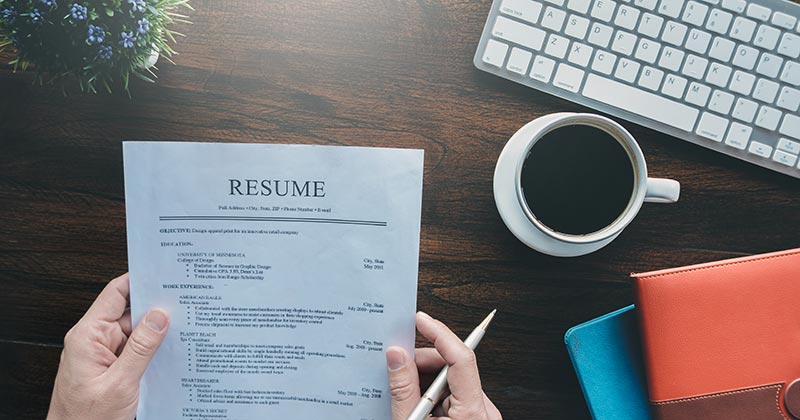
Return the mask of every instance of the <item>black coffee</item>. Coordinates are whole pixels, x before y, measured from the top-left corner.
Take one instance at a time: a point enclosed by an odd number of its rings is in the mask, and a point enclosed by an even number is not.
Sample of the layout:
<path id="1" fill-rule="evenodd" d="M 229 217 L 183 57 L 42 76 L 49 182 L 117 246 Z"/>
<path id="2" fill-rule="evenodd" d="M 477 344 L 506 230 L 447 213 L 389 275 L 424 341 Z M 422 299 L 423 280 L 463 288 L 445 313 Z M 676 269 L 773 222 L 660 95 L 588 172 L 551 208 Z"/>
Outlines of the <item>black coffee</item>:
<path id="1" fill-rule="evenodd" d="M 537 219 L 552 230 L 566 234 L 583 235 L 598 231 L 613 223 L 626 208 L 633 194 L 634 174 L 632 163 L 623 146 L 603 130 L 585 125 L 572 125 L 558 128 L 548 133 L 535 143 L 525 161 L 521 174 L 521 186 L 528 206 Z"/>

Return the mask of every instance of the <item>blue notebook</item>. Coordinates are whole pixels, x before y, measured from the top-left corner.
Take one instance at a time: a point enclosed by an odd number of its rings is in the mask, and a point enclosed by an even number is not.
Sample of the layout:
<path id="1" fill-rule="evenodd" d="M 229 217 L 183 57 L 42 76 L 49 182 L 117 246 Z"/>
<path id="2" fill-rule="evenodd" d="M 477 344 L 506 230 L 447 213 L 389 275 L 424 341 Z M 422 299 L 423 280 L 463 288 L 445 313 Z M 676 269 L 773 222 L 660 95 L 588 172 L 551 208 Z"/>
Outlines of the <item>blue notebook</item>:
<path id="1" fill-rule="evenodd" d="M 636 313 L 632 305 L 568 329 L 565 335 L 565 342 L 593 420 L 650 420 L 647 392 Z"/>

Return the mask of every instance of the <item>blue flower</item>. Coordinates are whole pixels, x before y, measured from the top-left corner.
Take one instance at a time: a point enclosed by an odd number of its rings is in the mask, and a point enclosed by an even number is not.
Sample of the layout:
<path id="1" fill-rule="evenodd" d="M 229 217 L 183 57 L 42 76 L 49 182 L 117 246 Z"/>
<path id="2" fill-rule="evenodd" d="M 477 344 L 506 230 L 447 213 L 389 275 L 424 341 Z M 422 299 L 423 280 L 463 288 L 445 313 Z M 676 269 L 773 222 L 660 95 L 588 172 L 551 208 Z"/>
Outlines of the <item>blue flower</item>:
<path id="1" fill-rule="evenodd" d="M 125 32 L 121 32 L 120 36 L 121 40 L 119 41 L 119 45 L 121 45 L 125 48 L 131 48 L 134 46 L 134 42 L 137 38 L 134 35 L 133 31 L 131 31 L 127 33 Z"/>
<path id="2" fill-rule="evenodd" d="M 133 12 L 140 12 L 144 10 L 145 4 L 145 0 L 128 0 L 128 3 L 132 5 L 131 6 Z"/>
<path id="3" fill-rule="evenodd" d="M 105 39 L 105 32 L 103 28 L 90 24 L 88 29 L 87 36 L 87 43 L 92 44 L 98 44 L 102 43 Z"/>
<path id="4" fill-rule="evenodd" d="M 73 19 L 80 21 L 87 19 L 87 9 L 86 7 L 76 3 L 74 3 L 71 8 L 70 13 Z"/>
<path id="5" fill-rule="evenodd" d="M 137 32 L 140 34 L 144 34 L 148 32 L 149 30 L 149 21 L 145 18 L 140 19 L 142 20 L 138 20 L 138 27 Z"/>
<path id="6" fill-rule="evenodd" d="M 32 23 L 37 24 L 42 24 L 44 21 L 44 17 L 42 13 L 37 9 L 36 8 L 31 11 L 29 15 Z"/>
<path id="7" fill-rule="evenodd" d="M 97 57 L 101 60 L 107 60 L 111 59 L 113 55 L 113 51 L 111 46 L 100 45 L 98 48 L 98 52 Z"/>
<path id="8" fill-rule="evenodd" d="M 40 0 L 42 4 L 50 8 L 55 8 L 57 5 L 56 1 L 54 0 Z"/>
<path id="9" fill-rule="evenodd" d="M 7 21 L 8 24 L 13 24 L 15 21 L 17 16 L 17 12 L 13 9 L 12 8 L 8 8 L 1 11 L 0 12 L 0 16 Z"/>

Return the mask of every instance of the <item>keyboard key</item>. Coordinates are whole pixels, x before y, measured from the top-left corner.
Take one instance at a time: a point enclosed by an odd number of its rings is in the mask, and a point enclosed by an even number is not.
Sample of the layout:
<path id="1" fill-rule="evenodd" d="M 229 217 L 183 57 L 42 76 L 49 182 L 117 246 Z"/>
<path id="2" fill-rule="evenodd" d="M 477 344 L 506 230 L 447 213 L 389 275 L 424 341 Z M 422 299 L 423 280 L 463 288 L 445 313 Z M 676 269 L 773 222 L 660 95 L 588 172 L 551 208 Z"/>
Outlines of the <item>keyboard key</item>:
<path id="1" fill-rule="evenodd" d="M 787 115 L 780 127 L 779 132 L 782 134 L 792 137 L 796 139 L 800 139 L 800 116 L 792 115 Z"/>
<path id="2" fill-rule="evenodd" d="M 664 20 L 663 18 L 649 13 L 645 13 L 640 21 L 638 28 L 638 32 L 642 34 L 653 38 L 657 38 L 659 36 Z"/>
<path id="3" fill-rule="evenodd" d="M 640 40 L 635 54 L 635 58 L 645 61 L 652 64 L 656 62 L 661 45 L 654 41 L 649 40 L 644 38 Z"/>
<path id="4" fill-rule="evenodd" d="M 755 99 L 771 104 L 774 100 L 777 94 L 779 88 L 778 84 L 770 80 L 763 79 L 759 79 L 757 83 L 754 91 L 752 95 Z"/>
<path id="5" fill-rule="evenodd" d="M 493 28 L 492 35 L 498 38 L 524 46 L 537 51 L 541 50 L 545 37 L 546 33 L 542 30 L 538 28 L 528 26 L 519 22 L 500 16 L 497 19 Z"/>
<path id="6" fill-rule="evenodd" d="M 724 115 L 728 114 L 733 104 L 734 96 L 728 93 L 719 90 L 715 90 L 712 95 L 708 106 L 711 110 L 719 113 Z"/>
<path id="7" fill-rule="evenodd" d="M 730 67 L 723 65 L 719 63 L 713 63 L 710 67 L 708 73 L 706 77 L 706 81 L 710 84 L 720 87 L 724 88 L 727 86 L 732 70 Z"/>
<path id="8" fill-rule="evenodd" d="M 657 4 L 657 0 L 634 0 L 634 4 L 639 7 L 644 8 L 650 10 L 654 10 Z"/>
<path id="9" fill-rule="evenodd" d="M 748 6 L 746 15 L 755 19 L 763 21 L 768 21 L 772 12 L 770 9 L 754 3 Z"/>
<path id="10" fill-rule="evenodd" d="M 671 47 L 665 47 L 662 52 L 661 57 L 659 61 L 659 66 L 676 72 L 679 70 L 684 58 L 684 52 L 680 50 L 675 49 Z"/>
<path id="11" fill-rule="evenodd" d="M 552 56 L 559 58 L 564 58 L 566 55 L 570 41 L 568 39 L 555 34 L 551 34 L 548 39 L 546 48 L 545 49 L 545 53 Z"/>
<path id="12" fill-rule="evenodd" d="M 725 9 L 730 10 L 738 14 L 744 12 L 746 5 L 746 0 L 722 0 L 722 7 Z"/>
<path id="13" fill-rule="evenodd" d="M 701 117 L 700 121 L 696 130 L 696 134 L 714 141 L 718 142 L 722 141 L 723 137 L 725 134 L 729 121 L 726 119 L 707 112 L 704 112 Z"/>
<path id="14" fill-rule="evenodd" d="M 589 43 L 599 46 L 602 48 L 606 48 L 609 43 L 613 33 L 613 29 L 609 26 L 602 24 L 598 23 L 594 23 L 593 25 L 588 39 Z"/>
<path id="15" fill-rule="evenodd" d="M 780 150 L 776 150 L 774 154 L 772 159 L 777 162 L 791 167 L 797 162 L 798 156 L 790 154 Z"/>
<path id="16" fill-rule="evenodd" d="M 678 102 L 673 101 L 663 96 L 645 91 L 593 74 L 589 74 L 582 94 L 587 97 L 627 111 L 665 124 L 688 132 L 692 130 L 699 114 L 697 110 Z"/>
<path id="17" fill-rule="evenodd" d="M 742 17 L 737 17 L 734 21 L 730 36 L 735 39 L 744 42 L 749 42 L 753 36 L 756 26 L 756 22 Z"/>
<path id="18" fill-rule="evenodd" d="M 529 0 L 503 0 L 500 7 L 500 12 L 504 14 L 518 18 L 534 24 L 537 22 L 542 8 L 542 4 L 538 2 Z"/>
<path id="19" fill-rule="evenodd" d="M 690 54 L 685 62 L 683 67 L 682 74 L 699 80 L 703 79 L 708 64 L 708 60 L 694 55 Z"/>
<path id="20" fill-rule="evenodd" d="M 579 91 L 582 81 L 584 75 L 584 71 L 563 63 L 559 64 L 553 81 L 553 85 L 562 89 L 575 93 Z"/>
<path id="21" fill-rule="evenodd" d="M 532 56 L 531 52 L 514 47 L 509 57 L 506 67 L 509 71 L 523 75 L 527 74 L 528 67 Z"/>
<path id="22" fill-rule="evenodd" d="M 737 70 L 732 77 L 729 89 L 734 92 L 744 95 L 749 95 L 755 82 L 756 78 L 754 75 L 738 70 Z"/>
<path id="23" fill-rule="evenodd" d="M 717 36 L 714 40 L 711 45 L 708 55 L 713 58 L 722 62 L 728 62 L 732 55 L 735 47 L 735 43 L 727 39 Z"/>
<path id="24" fill-rule="evenodd" d="M 665 15 L 673 18 L 677 18 L 679 16 L 685 0 L 661 0 L 658 9 L 659 14 Z"/>
<path id="25" fill-rule="evenodd" d="M 635 81 L 639 71 L 640 64 L 634 61 L 627 59 L 623 58 L 619 60 L 619 63 L 615 75 L 616 78 L 632 83 Z"/>
<path id="26" fill-rule="evenodd" d="M 645 66 L 642 72 L 638 82 L 639 85 L 647 89 L 654 91 L 658 91 L 659 88 L 664 75 L 663 71 L 647 66 Z"/>
<path id="27" fill-rule="evenodd" d="M 706 24 L 707 29 L 717 33 L 723 35 L 727 34 L 728 29 L 733 16 L 731 13 L 727 12 L 717 9 L 713 9 L 708 20 Z"/>
<path id="28" fill-rule="evenodd" d="M 683 43 L 684 38 L 687 31 L 687 26 L 673 21 L 669 21 L 666 25 L 664 32 L 661 37 L 663 41 L 680 47 Z"/>
<path id="29" fill-rule="evenodd" d="M 640 13 L 638 9 L 625 5 L 621 5 L 618 10 L 616 16 L 614 23 L 617 26 L 632 30 L 636 27 Z"/>
<path id="30" fill-rule="evenodd" d="M 683 21 L 696 26 L 702 26 L 705 21 L 705 18 L 709 9 L 707 5 L 699 3 L 695 1 L 689 1 L 687 4 L 682 16 Z"/>
<path id="31" fill-rule="evenodd" d="M 617 4 L 613 1 L 609 0 L 594 0 L 593 6 L 591 12 L 591 16 L 595 18 L 603 21 L 608 22 L 612 19 L 613 14 Z"/>
<path id="32" fill-rule="evenodd" d="M 800 154 L 800 142 L 796 142 L 785 138 L 781 138 L 778 142 L 777 147 L 778 149 L 794 154 Z"/>
<path id="33" fill-rule="evenodd" d="M 745 99 L 741 98 L 736 101 L 736 104 L 732 113 L 732 117 L 750 124 L 754 118 L 758 108 L 758 103 Z"/>
<path id="34" fill-rule="evenodd" d="M 784 67 L 784 69 L 780 77 L 781 82 L 782 81 L 796 86 L 800 86 L 800 63 L 792 62 L 788 62 Z"/>
<path id="35" fill-rule="evenodd" d="M 537 55 L 532 66 L 530 74 L 531 78 L 539 81 L 545 83 L 549 83 L 551 77 L 555 66 L 555 61 L 549 58 L 545 57 L 541 55 Z"/>
<path id="36" fill-rule="evenodd" d="M 796 59 L 800 56 L 800 35 L 785 33 L 782 38 L 779 46 L 777 51 L 779 54 L 787 56 L 791 58 Z"/>
<path id="37" fill-rule="evenodd" d="M 688 82 L 685 78 L 675 75 L 667 75 L 664 84 L 662 88 L 662 92 L 666 95 L 678 99 L 682 99 L 685 88 Z"/>
<path id="38" fill-rule="evenodd" d="M 582 14 L 586 14 L 588 11 L 592 0 L 569 0 L 567 8 Z"/>
<path id="39" fill-rule="evenodd" d="M 745 149 L 749 141 L 752 131 L 752 127 L 733 122 L 725 139 L 725 144 L 741 150 Z"/>
<path id="40" fill-rule="evenodd" d="M 571 15 L 568 20 L 565 32 L 567 35 L 581 40 L 585 37 L 589 27 L 589 20 L 585 18 L 575 15 Z"/>
<path id="41" fill-rule="evenodd" d="M 594 49 L 590 46 L 586 45 L 576 42 L 575 41 L 572 45 L 568 59 L 569 62 L 576 64 L 582 67 L 586 67 L 590 60 Z"/>
<path id="42" fill-rule="evenodd" d="M 757 67 L 756 72 L 771 78 L 776 78 L 781 68 L 783 63 L 783 59 L 777 56 L 767 53 L 762 54 Z"/>
<path id="43" fill-rule="evenodd" d="M 611 75 L 617 58 L 615 55 L 605 51 L 598 50 L 592 63 L 592 69 L 596 71 L 607 75 Z"/>
<path id="44" fill-rule="evenodd" d="M 776 109 L 766 106 L 762 106 L 760 110 L 756 119 L 756 125 L 757 125 L 768 130 L 775 130 L 777 127 L 781 117 L 783 113 Z M 797 119 L 800 121 L 800 118 Z M 787 116 L 787 118 L 791 116 Z"/>
<path id="45" fill-rule="evenodd" d="M 697 106 L 704 107 L 708 101 L 711 92 L 711 88 L 696 82 L 692 82 L 690 85 L 686 95 L 686 101 Z"/>
<path id="46" fill-rule="evenodd" d="M 621 54 L 628 55 L 632 55 L 637 38 L 637 37 L 630 33 L 619 30 L 616 33 L 612 47 L 612 50 Z"/>
<path id="47" fill-rule="evenodd" d="M 770 146 L 756 141 L 752 141 L 748 149 L 748 153 L 754 154 L 762 157 L 769 158 L 772 153 L 773 148 Z"/>
<path id="48" fill-rule="evenodd" d="M 551 6 L 548 6 L 542 18 L 541 25 L 546 28 L 550 29 L 555 32 L 560 32 L 566 17 L 566 13 L 562 10 Z"/>
<path id="49" fill-rule="evenodd" d="M 780 12 L 775 12 L 772 18 L 772 24 L 777 26 L 788 30 L 792 30 L 794 26 L 797 21 L 797 18 L 793 16 Z"/>
<path id="50" fill-rule="evenodd" d="M 508 45 L 497 41 L 492 39 L 488 40 L 482 59 L 484 63 L 497 67 L 502 67 L 506 54 L 508 50 Z"/>
<path id="51" fill-rule="evenodd" d="M 544 0 L 546 1 L 553 4 L 557 6 L 561 6 L 564 4 L 564 0 Z"/>
<path id="52" fill-rule="evenodd" d="M 765 25 L 760 25 L 756 33 L 753 43 L 754 45 L 765 49 L 770 50 L 774 49 L 777 44 L 781 31 L 773 27 Z"/>
<path id="53" fill-rule="evenodd" d="M 699 54 L 705 54 L 706 51 L 711 40 L 711 36 L 709 33 L 696 29 L 692 29 L 690 32 L 687 40 L 685 46 L 689 50 L 695 52 Z"/>
<path id="54" fill-rule="evenodd" d="M 776 103 L 777 106 L 793 112 L 797 111 L 800 107 L 800 90 L 795 89 L 788 87 L 783 87 Z"/>
<path id="55" fill-rule="evenodd" d="M 733 59 L 733 64 L 737 66 L 748 70 L 752 70 L 754 66 L 758 56 L 759 52 L 755 49 L 744 45 L 740 45 L 737 49 Z"/>

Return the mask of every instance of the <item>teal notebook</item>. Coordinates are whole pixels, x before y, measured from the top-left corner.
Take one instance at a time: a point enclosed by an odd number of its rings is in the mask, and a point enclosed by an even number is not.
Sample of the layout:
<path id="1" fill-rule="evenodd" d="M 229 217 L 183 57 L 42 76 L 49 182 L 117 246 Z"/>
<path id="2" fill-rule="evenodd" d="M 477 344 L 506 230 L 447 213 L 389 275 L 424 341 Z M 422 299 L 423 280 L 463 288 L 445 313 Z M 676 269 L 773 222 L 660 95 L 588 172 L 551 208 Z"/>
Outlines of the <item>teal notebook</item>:
<path id="1" fill-rule="evenodd" d="M 596 420 L 650 420 L 647 392 L 636 313 L 632 305 L 573 327 L 565 335 L 565 342 L 592 417 Z"/>

